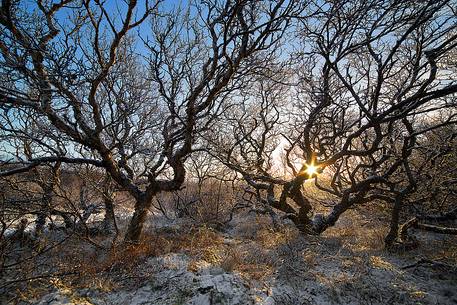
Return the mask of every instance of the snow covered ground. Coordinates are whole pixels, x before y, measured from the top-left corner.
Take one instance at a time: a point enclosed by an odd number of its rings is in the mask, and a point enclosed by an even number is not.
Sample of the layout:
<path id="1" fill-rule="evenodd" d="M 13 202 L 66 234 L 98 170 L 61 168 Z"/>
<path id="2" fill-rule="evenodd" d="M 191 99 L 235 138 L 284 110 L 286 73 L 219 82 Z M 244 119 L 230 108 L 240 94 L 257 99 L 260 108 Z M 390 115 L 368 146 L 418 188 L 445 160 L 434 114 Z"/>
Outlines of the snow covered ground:
<path id="1" fill-rule="evenodd" d="M 20 304 L 56 305 L 61 304 L 174 304 L 202 305 L 217 304 L 262 304 L 269 305 L 320 304 L 324 305 L 347 304 L 457 304 L 457 270 L 446 268 L 447 264 L 435 265 L 424 262 L 411 267 L 423 258 L 446 262 L 455 260 L 455 237 L 419 235 L 420 248 L 404 253 L 390 253 L 384 250 L 379 240 L 383 235 L 376 227 L 370 228 L 368 223 L 359 233 L 354 232 L 353 219 L 344 220 L 320 237 L 302 236 L 287 222 L 280 231 L 272 231 L 267 227 L 268 220 L 248 215 L 237 216 L 224 232 L 211 231 L 204 242 L 191 241 L 191 249 L 185 247 L 181 250 L 147 258 L 132 272 L 138 279 L 133 286 L 130 280 L 119 280 L 113 289 L 100 289 L 96 287 L 55 286 L 46 294 L 36 299 L 24 300 Z M 163 218 L 152 219 L 149 230 L 173 232 L 176 237 L 189 232 L 189 223 L 184 221 L 170 221 Z"/>

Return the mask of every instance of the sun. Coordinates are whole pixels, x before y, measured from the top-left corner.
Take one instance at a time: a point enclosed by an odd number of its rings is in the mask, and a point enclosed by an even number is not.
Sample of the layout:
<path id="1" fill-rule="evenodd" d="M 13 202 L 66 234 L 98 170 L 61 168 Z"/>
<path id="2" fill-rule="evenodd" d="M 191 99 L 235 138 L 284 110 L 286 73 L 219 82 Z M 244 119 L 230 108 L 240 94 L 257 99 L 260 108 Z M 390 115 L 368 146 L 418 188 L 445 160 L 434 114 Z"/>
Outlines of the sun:
<path id="1" fill-rule="evenodd" d="M 313 177 L 312 176 L 317 174 L 318 172 L 318 167 L 316 166 L 312 163 L 310 164 L 305 164 L 306 166 L 306 170 L 305 170 L 309 177 Z"/>

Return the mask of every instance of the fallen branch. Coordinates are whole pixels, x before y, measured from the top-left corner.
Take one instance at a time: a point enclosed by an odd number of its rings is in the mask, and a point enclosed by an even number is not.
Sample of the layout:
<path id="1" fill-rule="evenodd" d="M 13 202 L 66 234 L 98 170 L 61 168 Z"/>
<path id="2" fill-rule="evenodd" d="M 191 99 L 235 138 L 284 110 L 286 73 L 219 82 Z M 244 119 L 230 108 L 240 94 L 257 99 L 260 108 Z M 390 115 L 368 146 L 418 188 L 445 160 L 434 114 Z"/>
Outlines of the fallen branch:
<path id="1" fill-rule="evenodd" d="M 446 234 L 457 235 L 457 228 L 446 227 L 433 225 L 420 223 L 419 222 L 415 224 L 415 227 L 419 229 L 436 233 L 442 234 Z"/>
<path id="2" fill-rule="evenodd" d="M 457 235 L 457 228 L 440 226 L 436 225 L 433 225 L 420 222 L 420 218 L 416 217 L 414 217 L 403 224 L 399 229 L 399 236 L 401 240 L 405 240 L 407 237 L 407 230 L 413 227 L 414 228 L 420 229 L 426 231 L 442 234 L 444 234 Z"/>
<path id="3" fill-rule="evenodd" d="M 398 233 L 399 239 L 400 237 L 400 242 L 405 242 L 403 241 L 407 240 L 407 232 L 409 228 L 413 227 L 417 224 L 418 220 L 416 217 L 414 217 L 406 222 L 402 225 L 400 227 Z"/>

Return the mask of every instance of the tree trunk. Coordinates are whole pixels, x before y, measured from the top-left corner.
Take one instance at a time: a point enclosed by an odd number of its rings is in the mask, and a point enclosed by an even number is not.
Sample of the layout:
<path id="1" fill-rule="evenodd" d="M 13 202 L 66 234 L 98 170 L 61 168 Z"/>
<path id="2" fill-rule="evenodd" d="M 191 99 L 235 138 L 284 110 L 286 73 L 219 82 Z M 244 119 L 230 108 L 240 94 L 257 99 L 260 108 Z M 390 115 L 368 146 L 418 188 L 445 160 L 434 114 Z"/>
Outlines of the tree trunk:
<path id="1" fill-rule="evenodd" d="M 46 214 L 44 211 L 40 211 L 35 221 L 35 237 L 40 237 L 42 234 L 43 233 L 46 222 L 47 215 Z"/>
<path id="2" fill-rule="evenodd" d="M 332 208 L 331 212 L 326 216 L 318 214 L 313 217 L 313 225 L 314 233 L 318 235 L 324 232 L 328 228 L 334 226 L 337 221 L 342 214 L 346 211 L 354 204 L 358 203 L 359 198 L 357 198 L 352 202 L 349 197 L 350 197 L 349 193 L 344 195 L 340 202 Z"/>
<path id="3" fill-rule="evenodd" d="M 104 200 L 105 209 L 105 213 L 103 223 L 103 230 L 105 234 L 110 234 L 115 230 L 117 234 L 118 230 L 116 224 L 114 211 L 114 207 L 113 198 L 109 197 L 105 197 Z"/>
<path id="4" fill-rule="evenodd" d="M 52 168 L 50 173 L 50 177 L 44 182 L 41 185 L 44 193 L 42 199 L 40 209 L 35 222 L 36 226 L 35 227 L 35 236 L 40 237 L 43 233 L 47 218 L 49 217 L 53 199 L 54 195 L 54 190 L 57 184 L 60 183 L 60 166 L 62 165 L 58 161 Z"/>
<path id="5" fill-rule="evenodd" d="M 394 207 L 393 208 L 391 217 L 390 228 L 389 232 L 386 236 L 384 242 L 385 240 L 385 245 L 387 248 L 391 247 L 398 237 L 399 227 L 399 220 L 403 197 L 399 195 L 397 195 L 395 199 Z"/>
<path id="6" fill-rule="evenodd" d="M 135 206 L 135 211 L 129 223 L 125 236 L 124 241 L 128 243 L 138 243 L 140 239 L 145 220 L 146 220 L 148 209 L 152 203 L 152 198 L 148 199 L 137 199 Z"/>
<path id="7" fill-rule="evenodd" d="M 294 187 L 290 192 L 289 196 L 299 207 L 298 215 L 292 218 L 292 220 L 298 229 L 302 232 L 308 234 L 313 234 L 312 222 L 308 215 L 312 208 L 310 203 L 303 195 L 299 187 Z"/>
<path id="8" fill-rule="evenodd" d="M 47 186 L 47 189 L 45 189 L 45 193 L 42 199 L 40 210 L 35 221 L 35 237 L 40 237 L 43 233 L 46 222 L 46 220 L 50 214 L 50 210 L 51 204 L 53 197 L 53 188 L 54 184 Z"/>

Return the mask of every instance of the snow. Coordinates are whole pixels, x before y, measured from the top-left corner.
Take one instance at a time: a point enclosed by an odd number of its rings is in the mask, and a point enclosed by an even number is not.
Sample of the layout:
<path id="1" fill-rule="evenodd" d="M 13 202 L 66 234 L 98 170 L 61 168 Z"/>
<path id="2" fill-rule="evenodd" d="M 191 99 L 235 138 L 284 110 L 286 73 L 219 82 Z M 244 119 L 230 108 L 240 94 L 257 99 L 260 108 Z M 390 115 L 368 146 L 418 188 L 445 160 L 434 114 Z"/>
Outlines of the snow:
<path id="1" fill-rule="evenodd" d="M 71 291 L 57 289 L 41 298 L 36 304 L 42 305 L 75 304 L 121 304 L 144 305 L 149 304 L 172 305 L 241 305 L 245 304 L 274 305 L 316 304 L 320 305 L 403 304 L 410 305 L 457 304 L 457 276 L 445 270 L 437 272 L 425 267 L 401 269 L 419 259 L 416 253 L 400 255 L 381 250 L 367 249 L 363 247 L 351 247 L 343 237 L 336 234 L 345 228 L 336 226 L 331 233 L 316 237 L 295 235 L 289 240 L 273 241 L 276 236 L 274 232 L 263 241 L 258 237 L 260 228 L 253 219 L 234 219 L 232 226 L 223 233 L 219 233 L 222 241 L 222 247 L 241 253 L 247 251 L 259 263 L 273 260 L 273 271 L 264 278 L 256 279 L 250 278 L 236 269 L 227 271 L 219 265 L 203 260 L 198 260 L 189 253 L 170 253 L 161 256 L 149 258 L 139 266 L 145 276 L 136 287 L 121 287 L 117 290 L 103 291 L 92 288 L 78 289 Z M 188 229 L 188 223 L 181 220 L 175 221 L 158 218 L 151 227 L 155 230 L 184 231 Z M 350 222 L 341 221 L 342 226 L 350 225 Z M 420 248 L 417 253 L 422 253 Z"/>

